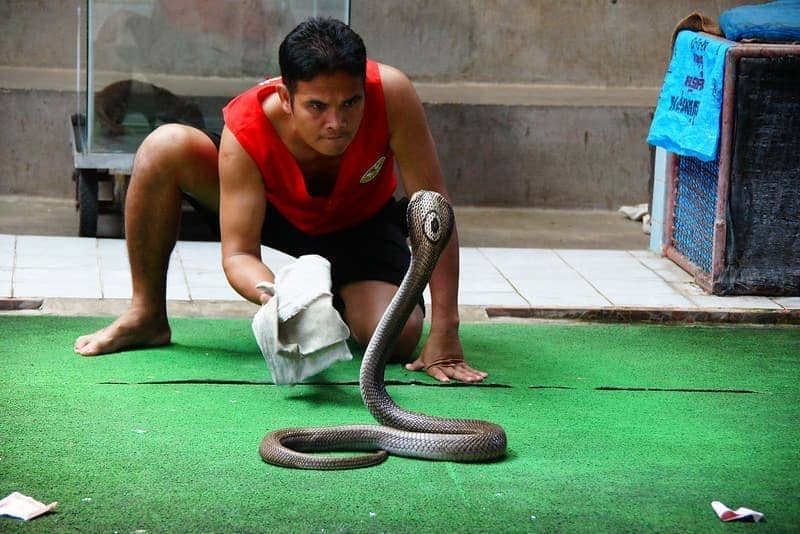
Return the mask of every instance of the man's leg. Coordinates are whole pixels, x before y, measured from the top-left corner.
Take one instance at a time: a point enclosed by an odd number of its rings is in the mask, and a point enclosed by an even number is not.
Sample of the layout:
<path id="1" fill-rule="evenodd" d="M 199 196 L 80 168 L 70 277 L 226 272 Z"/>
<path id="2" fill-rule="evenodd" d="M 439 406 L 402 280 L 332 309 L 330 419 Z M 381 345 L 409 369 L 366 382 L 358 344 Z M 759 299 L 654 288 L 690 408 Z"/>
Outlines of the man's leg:
<path id="1" fill-rule="evenodd" d="M 218 151 L 211 139 L 201 131 L 187 126 L 170 124 L 158 128 L 145 139 L 137 152 L 126 200 L 125 215 L 126 239 L 131 270 L 133 294 L 130 307 L 111 325 L 92 334 L 78 338 L 75 343 L 75 352 L 87 356 L 109 353 L 137 346 L 155 346 L 170 343 L 171 335 L 166 312 L 166 277 L 170 254 L 175 244 L 179 230 L 182 190 L 210 209 L 218 213 L 219 199 L 219 181 L 217 167 Z"/>
<path id="2" fill-rule="evenodd" d="M 345 305 L 344 318 L 350 328 L 353 339 L 360 344 L 367 345 L 385 311 L 398 288 L 391 283 L 371 280 L 349 283 L 341 288 L 340 293 Z M 413 360 L 413 353 L 420 339 L 421 335 L 424 315 L 421 306 L 417 305 L 409 318 L 394 347 L 389 362 L 409 362 Z"/>

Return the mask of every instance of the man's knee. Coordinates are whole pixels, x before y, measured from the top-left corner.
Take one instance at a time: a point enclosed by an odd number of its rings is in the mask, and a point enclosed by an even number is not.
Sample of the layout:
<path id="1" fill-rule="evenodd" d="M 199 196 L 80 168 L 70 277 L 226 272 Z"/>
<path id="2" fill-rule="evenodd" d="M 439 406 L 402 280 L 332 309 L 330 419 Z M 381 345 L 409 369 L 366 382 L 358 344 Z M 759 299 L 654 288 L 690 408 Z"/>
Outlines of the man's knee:
<path id="1" fill-rule="evenodd" d="M 192 156 L 194 144 L 190 127 L 178 124 L 165 124 L 157 128 L 144 139 L 136 153 L 134 164 L 134 174 L 153 174 L 179 166 L 180 162 L 185 161 Z"/>
<path id="2" fill-rule="evenodd" d="M 367 345 L 372 337 L 387 307 L 397 291 L 397 287 L 386 282 L 370 281 L 362 281 L 344 286 L 341 290 L 341 296 L 345 303 L 344 318 L 350 328 L 352 338 L 359 344 L 363 346 Z M 392 350 L 391 361 L 404 361 L 411 357 L 421 336 L 424 315 L 422 307 L 418 305 L 414 309 L 400 333 Z"/>
<path id="3" fill-rule="evenodd" d="M 415 350 L 420 340 L 423 327 L 424 315 L 420 306 L 417 306 L 409 318 L 397 341 L 390 357 L 389 361 L 393 363 L 404 363 L 412 361 Z"/>
<path id="4" fill-rule="evenodd" d="M 398 336 L 391 350 L 389 361 L 393 363 L 412 361 L 412 357 L 421 337 L 424 318 L 421 307 L 417 306 L 405 324 L 402 330 Z M 351 324 L 351 334 L 354 340 L 362 346 L 366 346 L 374 335 L 381 317 L 379 316 L 367 324 L 363 323 L 359 324 Z"/>
<path id="5" fill-rule="evenodd" d="M 154 188 L 162 191 L 165 187 L 179 190 L 190 195 L 205 207 L 216 212 L 218 208 L 219 187 L 218 168 L 218 150 L 211 138 L 203 132 L 192 127 L 178 124 L 167 124 L 159 127 L 146 137 L 136 154 L 132 181 L 140 188 Z"/>

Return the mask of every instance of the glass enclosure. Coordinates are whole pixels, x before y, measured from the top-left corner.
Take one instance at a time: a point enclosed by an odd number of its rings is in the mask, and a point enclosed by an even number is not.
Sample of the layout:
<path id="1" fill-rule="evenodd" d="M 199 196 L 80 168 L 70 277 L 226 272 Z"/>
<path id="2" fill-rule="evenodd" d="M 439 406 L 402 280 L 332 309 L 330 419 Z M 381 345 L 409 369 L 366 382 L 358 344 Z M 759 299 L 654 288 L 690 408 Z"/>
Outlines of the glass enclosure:
<path id="1" fill-rule="evenodd" d="M 76 130 L 81 138 L 79 144 L 83 153 L 134 153 L 145 136 L 160 124 L 171 122 L 190 124 L 219 132 L 222 127 L 221 109 L 229 99 L 264 78 L 278 75 L 277 51 L 280 41 L 295 25 L 310 16 L 328 16 L 349 22 L 349 0 L 87 0 L 80 10 L 77 49 L 79 103 Z"/>

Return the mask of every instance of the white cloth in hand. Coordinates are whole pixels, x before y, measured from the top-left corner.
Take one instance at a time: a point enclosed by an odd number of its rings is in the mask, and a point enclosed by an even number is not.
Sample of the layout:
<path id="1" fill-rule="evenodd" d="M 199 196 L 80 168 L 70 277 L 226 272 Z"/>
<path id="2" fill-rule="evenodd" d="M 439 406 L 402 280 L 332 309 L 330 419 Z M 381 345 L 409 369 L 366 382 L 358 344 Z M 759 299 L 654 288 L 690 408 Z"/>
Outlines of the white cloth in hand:
<path id="1" fill-rule="evenodd" d="M 255 315 L 252 326 L 256 340 L 268 365 L 275 384 L 292 384 L 297 383 L 324 370 L 337 361 L 353 359 L 346 342 L 351 333 L 332 304 L 330 262 L 319 255 L 307 255 L 299 258 L 276 273 L 275 283 L 261 282 L 256 286 L 274 295 Z"/>

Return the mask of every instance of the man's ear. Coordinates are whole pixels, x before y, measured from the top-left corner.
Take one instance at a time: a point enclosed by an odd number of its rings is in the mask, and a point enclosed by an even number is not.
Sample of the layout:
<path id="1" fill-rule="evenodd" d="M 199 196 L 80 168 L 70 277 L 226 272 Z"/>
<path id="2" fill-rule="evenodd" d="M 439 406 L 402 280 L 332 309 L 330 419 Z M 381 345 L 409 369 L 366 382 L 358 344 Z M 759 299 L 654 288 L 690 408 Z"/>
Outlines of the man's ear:
<path id="1" fill-rule="evenodd" d="M 282 110 L 287 114 L 292 114 L 292 100 L 291 95 L 287 87 L 283 84 L 278 84 L 276 87 L 278 95 L 280 100 Z"/>

